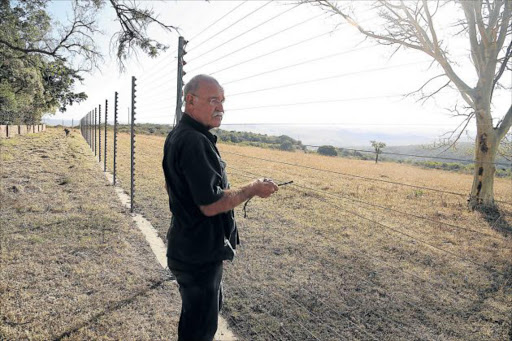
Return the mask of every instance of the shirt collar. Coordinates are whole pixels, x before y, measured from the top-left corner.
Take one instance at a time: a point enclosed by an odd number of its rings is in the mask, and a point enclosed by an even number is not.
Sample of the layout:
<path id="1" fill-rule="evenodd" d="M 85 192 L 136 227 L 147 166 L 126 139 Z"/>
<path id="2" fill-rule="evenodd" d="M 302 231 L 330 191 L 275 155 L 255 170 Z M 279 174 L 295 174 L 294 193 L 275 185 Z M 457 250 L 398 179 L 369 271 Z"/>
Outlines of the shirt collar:
<path id="1" fill-rule="evenodd" d="M 200 132 L 206 136 L 214 143 L 218 142 L 217 141 L 217 136 L 213 135 L 208 129 L 208 128 L 199 122 L 194 119 L 189 115 L 185 112 L 184 112 L 182 117 L 180 121 L 180 123 L 184 124 Z"/>

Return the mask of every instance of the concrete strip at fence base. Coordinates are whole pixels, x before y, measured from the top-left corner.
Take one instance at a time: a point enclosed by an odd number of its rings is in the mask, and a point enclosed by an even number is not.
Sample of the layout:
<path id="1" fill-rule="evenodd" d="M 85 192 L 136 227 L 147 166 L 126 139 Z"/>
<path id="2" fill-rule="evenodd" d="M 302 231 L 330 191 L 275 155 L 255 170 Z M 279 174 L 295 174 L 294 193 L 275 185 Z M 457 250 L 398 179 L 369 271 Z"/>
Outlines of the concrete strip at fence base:
<path id="1" fill-rule="evenodd" d="M 7 126 L 5 125 L 0 125 L 0 138 L 6 138 L 7 136 Z"/>
<path id="2" fill-rule="evenodd" d="M 163 268 L 167 268 L 166 248 L 164 243 L 151 223 L 141 215 L 133 213 L 132 217 L 138 227 L 144 235 L 153 252 L 155 255 L 158 262 Z M 219 316 L 218 329 L 214 339 L 216 341 L 238 341 L 234 334 L 229 328 L 226 320 L 221 316 Z M 122 204 L 130 210 L 130 196 L 124 192 L 122 188 L 118 186 L 115 186 L 115 190 Z M 103 172 L 110 183 L 113 183 L 113 175 L 108 172 Z M 103 171 L 103 167 L 102 163 L 98 163 L 102 171 Z M 176 281 L 172 282 L 177 285 Z"/>

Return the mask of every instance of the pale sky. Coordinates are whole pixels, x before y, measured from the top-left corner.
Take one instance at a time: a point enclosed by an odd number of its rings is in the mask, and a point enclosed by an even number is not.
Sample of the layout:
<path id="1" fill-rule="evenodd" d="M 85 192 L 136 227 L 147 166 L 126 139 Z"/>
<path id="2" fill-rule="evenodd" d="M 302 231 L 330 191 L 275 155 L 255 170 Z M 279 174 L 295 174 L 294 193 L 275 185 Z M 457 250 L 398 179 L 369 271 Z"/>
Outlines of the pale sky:
<path id="1" fill-rule="evenodd" d="M 222 128 L 229 129 L 230 124 L 265 124 L 337 126 L 358 130 L 417 133 L 435 137 L 456 127 L 461 120 L 451 118 L 446 108 L 462 102 L 457 90 L 445 89 L 436 99 L 423 104 L 401 95 L 417 89 L 431 77 L 440 73 L 440 69 L 426 54 L 412 50 L 403 50 L 392 56 L 393 47 L 377 46 L 375 42 L 366 39 L 354 28 L 347 24 L 338 16 L 330 16 L 318 8 L 308 5 L 297 6 L 291 2 L 239 1 L 143 1 L 143 6 L 153 6 L 161 21 L 179 27 L 181 35 L 188 40 L 185 71 L 185 81 L 199 73 L 212 74 L 224 86 L 226 99 L 224 120 Z M 117 28 L 113 11 L 108 6 L 101 12 L 99 23 L 106 36 L 98 37 L 97 42 L 106 56 L 101 72 L 85 75 L 85 82 L 76 88 L 89 94 L 87 102 L 70 107 L 64 115 L 57 113 L 53 118 L 78 120 L 94 107 L 109 100 L 111 119 L 114 91 L 119 91 L 119 115 L 121 123 L 126 123 L 130 104 L 131 75 L 138 78 L 137 123 L 149 122 L 171 124 L 175 110 L 176 98 L 176 54 L 178 34 L 163 34 L 159 29 L 150 32 L 170 46 L 168 52 L 153 60 L 142 54 L 128 62 L 126 72 L 120 75 L 115 59 L 109 56 L 109 40 L 113 30 Z M 460 65 L 456 66 L 462 77 L 470 86 L 474 86 L 474 72 L 469 65 L 467 41 L 447 38 L 451 54 Z M 347 2 L 354 8 L 363 25 L 377 25 L 376 13 L 367 9 L 369 2 Z M 495 93 L 495 118 L 503 116 L 511 102 L 509 92 L 501 90 Z M 442 14 L 444 19 L 437 26 L 448 33 L 455 17 L 460 14 L 453 5 Z M 70 5 L 66 2 L 55 2 L 51 8 L 57 18 L 63 19 Z M 441 80 L 432 85 L 443 85 L 447 80 Z M 209 25 L 227 15 L 205 31 Z"/>

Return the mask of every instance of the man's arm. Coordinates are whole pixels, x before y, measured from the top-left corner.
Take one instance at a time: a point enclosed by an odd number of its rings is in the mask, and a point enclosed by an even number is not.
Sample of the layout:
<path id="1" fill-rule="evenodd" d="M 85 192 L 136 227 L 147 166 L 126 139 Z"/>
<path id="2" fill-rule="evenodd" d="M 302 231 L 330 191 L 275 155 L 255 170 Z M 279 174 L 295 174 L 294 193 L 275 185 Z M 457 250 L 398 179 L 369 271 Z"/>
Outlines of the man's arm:
<path id="1" fill-rule="evenodd" d="M 255 196 L 258 196 L 265 199 L 278 190 L 278 186 L 271 180 L 258 179 L 238 189 L 228 190 L 224 190 L 221 198 L 215 202 L 209 205 L 200 206 L 200 209 L 203 214 L 207 216 L 213 216 L 233 209 L 245 201 L 250 199 Z"/>

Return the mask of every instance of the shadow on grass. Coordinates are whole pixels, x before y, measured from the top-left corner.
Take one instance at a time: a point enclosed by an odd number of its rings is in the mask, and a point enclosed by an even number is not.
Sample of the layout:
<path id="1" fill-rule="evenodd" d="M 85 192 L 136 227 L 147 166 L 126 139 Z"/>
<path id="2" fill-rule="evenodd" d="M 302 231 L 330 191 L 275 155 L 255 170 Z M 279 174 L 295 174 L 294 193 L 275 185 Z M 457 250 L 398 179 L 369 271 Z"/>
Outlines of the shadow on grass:
<path id="1" fill-rule="evenodd" d="M 503 218 L 509 214 L 504 210 L 498 206 L 481 206 L 476 209 L 482 216 L 486 221 L 492 229 L 500 233 L 506 237 L 512 237 L 512 225 Z"/>
<path id="2" fill-rule="evenodd" d="M 104 316 L 109 314 L 135 301 L 138 297 L 143 296 L 152 290 L 157 288 L 167 282 L 172 280 L 172 276 L 168 276 L 154 283 L 150 286 L 146 288 L 139 291 L 128 298 L 124 299 L 120 301 L 109 304 L 106 309 L 92 316 L 89 320 L 85 321 L 70 329 L 64 332 L 58 336 L 52 339 L 55 341 L 59 341 L 65 338 L 69 337 L 74 333 L 85 327 L 90 324 L 94 323 Z"/>

